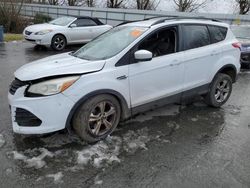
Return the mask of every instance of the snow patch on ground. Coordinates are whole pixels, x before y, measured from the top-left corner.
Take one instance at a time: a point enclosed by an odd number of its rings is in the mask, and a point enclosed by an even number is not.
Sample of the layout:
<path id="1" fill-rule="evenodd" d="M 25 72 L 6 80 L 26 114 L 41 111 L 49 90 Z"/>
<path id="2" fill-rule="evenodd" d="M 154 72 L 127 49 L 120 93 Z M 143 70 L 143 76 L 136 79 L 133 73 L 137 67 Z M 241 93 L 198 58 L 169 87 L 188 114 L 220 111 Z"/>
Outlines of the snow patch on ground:
<path id="1" fill-rule="evenodd" d="M 191 121 L 196 122 L 198 121 L 198 118 L 191 118 Z"/>
<path id="2" fill-rule="evenodd" d="M 119 137 L 111 136 L 113 137 L 108 137 L 106 140 L 98 142 L 97 144 L 90 146 L 89 146 L 81 151 L 77 151 L 77 163 L 80 164 L 86 165 L 90 163 L 92 165 L 98 168 L 102 166 L 101 165 L 105 160 L 107 163 L 111 163 L 115 161 L 118 162 L 120 162 L 120 160 L 117 156 L 119 155 L 121 146 L 121 140 Z"/>
<path id="3" fill-rule="evenodd" d="M 57 183 L 62 183 L 63 182 L 62 177 L 63 179 L 63 173 L 61 172 L 59 172 L 55 174 L 50 174 L 46 175 L 46 177 L 51 178 L 53 178 L 54 182 L 54 183 L 59 184 Z"/>
<path id="4" fill-rule="evenodd" d="M 149 129 L 145 128 L 137 131 L 129 131 L 122 137 L 114 136 L 110 136 L 106 139 L 84 149 L 76 152 L 77 156 L 77 162 L 78 164 L 87 165 L 92 165 L 95 167 L 99 168 L 103 166 L 105 164 L 110 164 L 114 162 L 118 162 L 119 163 L 121 161 L 119 157 L 120 153 L 124 151 L 128 152 L 129 153 L 133 153 L 139 149 L 143 149 L 147 150 L 146 144 L 149 140 L 150 142 L 150 137 L 148 135 L 148 130 Z"/>
<path id="5" fill-rule="evenodd" d="M 94 184 L 97 185 L 102 185 L 103 184 L 103 180 L 100 180 L 98 175 L 97 177 L 96 175 L 95 181 L 94 179 Z"/>
<path id="6" fill-rule="evenodd" d="M 33 167 L 37 169 L 43 168 L 46 164 L 47 163 L 43 160 L 47 157 L 51 157 L 50 158 L 54 156 L 51 152 L 44 148 L 41 148 L 37 149 L 33 149 L 38 151 L 40 154 L 38 156 L 34 157 L 29 157 L 24 154 L 20 153 L 16 151 L 13 151 L 13 157 L 15 160 L 19 160 L 24 162 L 25 163 L 27 168 L 31 168 Z"/>
<path id="7" fill-rule="evenodd" d="M 4 143 L 5 145 L 5 140 L 3 135 L 1 133 L 0 135 L 0 148 L 3 147 Z"/>

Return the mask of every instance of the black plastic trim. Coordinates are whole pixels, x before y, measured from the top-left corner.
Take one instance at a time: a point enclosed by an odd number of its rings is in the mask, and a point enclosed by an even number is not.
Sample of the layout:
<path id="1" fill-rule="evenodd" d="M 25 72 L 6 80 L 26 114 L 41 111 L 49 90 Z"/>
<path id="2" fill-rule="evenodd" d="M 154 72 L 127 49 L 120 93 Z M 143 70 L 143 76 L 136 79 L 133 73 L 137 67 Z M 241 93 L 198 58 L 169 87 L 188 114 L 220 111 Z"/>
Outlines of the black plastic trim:
<path id="1" fill-rule="evenodd" d="M 24 109 L 20 108 L 16 108 L 15 121 L 19 126 L 24 127 L 37 127 L 41 125 L 42 123 L 42 121 L 32 113 Z"/>

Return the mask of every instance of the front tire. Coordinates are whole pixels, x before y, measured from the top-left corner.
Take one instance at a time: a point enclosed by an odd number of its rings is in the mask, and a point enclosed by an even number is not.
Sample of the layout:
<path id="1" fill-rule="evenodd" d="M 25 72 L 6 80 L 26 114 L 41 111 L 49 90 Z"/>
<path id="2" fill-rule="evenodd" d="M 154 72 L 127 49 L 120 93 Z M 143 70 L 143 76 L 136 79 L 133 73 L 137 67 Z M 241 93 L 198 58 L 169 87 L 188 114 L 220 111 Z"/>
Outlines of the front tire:
<path id="1" fill-rule="evenodd" d="M 224 104 L 226 103 L 230 96 L 232 91 L 232 79 L 229 75 L 221 73 L 218 73 L 215 77 L 211 84 L 209 92 L 205 97 L 205 102 L 209 105 L 216 108 L 220 107 Z"/>
<path id="2" fill-rule="evenodd" d="M 57 50 L 55 51 L 60 51 L 64 49 L 66 46 L 66 38 L 62 35 L 58 34 L 56 35 L 52 38 L 51 45 L 52 49 Z"/>
<path id="3" fill-rule="evenodd" d="M 105 138 L 112 133 L 118 124 L 120 120 L 121 112 L 121 108 L 119 103 L 116 98 L 110 95 L 105 94 L 99 95 L 89 99 L 79 107 L 75 114 L 73 118 L 73 127 L 76 132 L 81 138 L 89 143 L 93 143 Z"/>

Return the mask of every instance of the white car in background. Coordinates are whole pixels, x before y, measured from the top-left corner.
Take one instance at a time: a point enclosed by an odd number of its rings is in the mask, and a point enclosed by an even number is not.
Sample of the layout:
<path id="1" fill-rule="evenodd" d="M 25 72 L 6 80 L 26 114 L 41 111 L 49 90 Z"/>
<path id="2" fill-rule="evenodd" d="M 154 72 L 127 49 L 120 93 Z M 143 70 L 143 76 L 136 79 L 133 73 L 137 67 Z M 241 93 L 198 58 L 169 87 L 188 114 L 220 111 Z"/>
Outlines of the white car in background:
<path id="1" fill-rule="evenodd" d="M 112 26 L 103 24 L 99 19 L 90 17 L 76 17 L 64 16 L 66 17 L 61 17 L 51 21 L 52 22 L 41 24 L 37 24 L 26 27 L 23 32 L 24 38 L 29 41 L 37 45 L 47 46 L 47 47 L 51 46 L 55 50 L 59 51 L 64 49 L 66 45 L 71 44 L 75 44 L 86 43 L 112 28 Z"/>

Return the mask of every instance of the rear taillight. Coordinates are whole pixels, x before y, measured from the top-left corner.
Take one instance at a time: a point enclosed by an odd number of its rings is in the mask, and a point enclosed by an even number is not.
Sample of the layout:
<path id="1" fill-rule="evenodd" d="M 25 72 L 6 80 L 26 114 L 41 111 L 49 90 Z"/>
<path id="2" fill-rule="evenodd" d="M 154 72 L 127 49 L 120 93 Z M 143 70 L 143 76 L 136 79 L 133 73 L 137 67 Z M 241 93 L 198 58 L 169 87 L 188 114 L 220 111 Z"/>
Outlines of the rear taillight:
<path id="1" fill-rule="evenodd" d="M 241 43 L 239 42 L 235 42 L 237 43 L 233 43 L 232 46 L 235 48 L 241 49 Z"/>

